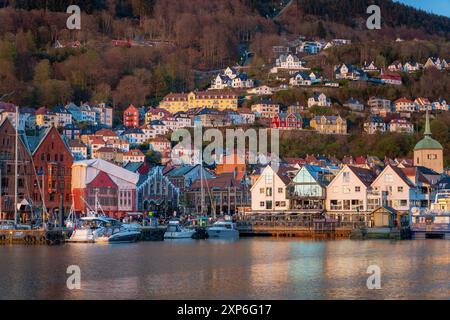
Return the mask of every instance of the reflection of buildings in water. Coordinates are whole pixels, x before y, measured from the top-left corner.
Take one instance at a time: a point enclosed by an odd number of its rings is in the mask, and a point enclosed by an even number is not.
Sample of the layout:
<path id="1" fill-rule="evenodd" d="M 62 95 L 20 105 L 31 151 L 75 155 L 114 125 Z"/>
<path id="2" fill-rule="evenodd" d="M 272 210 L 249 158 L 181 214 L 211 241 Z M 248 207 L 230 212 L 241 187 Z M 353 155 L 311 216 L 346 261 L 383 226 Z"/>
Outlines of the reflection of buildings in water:
<path id="1" fill-rule="evenodd" d="M 249 266 L 248 288 L 254 297 L 258 296 L 262 299 L 288 299 L 286 287 L 291 285 L 288 272 L 289 266 L 290 250 L 288 241 L 265 240 L 249 241 L 250 249 L 249 253 L 251 258 Z"/>
<path id="2" fill-rule="evenodd" d="M 289 246 L 290 250 L 288 262 L 288 268 L 289 280 L 294 287 L 295 295 L 288 298 L 292 299 L 320 299 L 322 295 L 323 266 L 324 254 L 326 246 L 324 242 L 304 241 L 289 242 Z"/>

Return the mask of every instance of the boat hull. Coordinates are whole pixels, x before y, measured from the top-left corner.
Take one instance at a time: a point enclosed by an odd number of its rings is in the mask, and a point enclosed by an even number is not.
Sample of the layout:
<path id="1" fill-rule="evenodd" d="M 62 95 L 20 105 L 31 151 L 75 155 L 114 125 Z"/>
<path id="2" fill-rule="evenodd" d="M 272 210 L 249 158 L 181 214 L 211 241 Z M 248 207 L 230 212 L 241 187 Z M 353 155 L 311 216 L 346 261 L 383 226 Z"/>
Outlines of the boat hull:
<path id="1" fill-rule="evenodd" d="M 208 237 L 211 239 L 234 239 L 239 238 L 239 232 L 236 230 L 230 230 L 216 229 L 212 228 L 207 230 Z"/>
<path id="2" fill-rule="evenodd" d="M 185 231 L 181 232 L 166 232 L 164 235 L 164 239 L 187 239 L 192 238 L 195 233 L 195 231 Z"/>

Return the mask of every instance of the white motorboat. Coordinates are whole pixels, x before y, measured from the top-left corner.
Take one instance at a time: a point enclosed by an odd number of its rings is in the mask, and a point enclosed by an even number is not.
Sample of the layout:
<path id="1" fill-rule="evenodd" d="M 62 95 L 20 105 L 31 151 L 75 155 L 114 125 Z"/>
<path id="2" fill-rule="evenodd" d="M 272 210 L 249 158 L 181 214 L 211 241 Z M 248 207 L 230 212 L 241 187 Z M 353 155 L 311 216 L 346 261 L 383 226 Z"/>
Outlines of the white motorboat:
<path id="1" fill-rule="evenodd" d="M 173 221 L 169 221 L 169 223 L 166 231 L 164 235 L 164 239 L 184 239 L 191 238 L 195 234 L 195 230 L 191 229 L 183 228 L 185 227 L 181 226 L 180 222 L 175 220 Z"/>
<path id="2" fill-rule="evenodd" d="M 103 217 L 84 217 L 80 219 L 81 226 L 75 228 L 68 242 L 91 243 L 113 243 L 136 242 L 140 235 L 140 231 L 131 230 L 123 225 L 115 219 Z"/>
<path id="3" fill-rule="evenodd" d="M 236 227 L 236 224 L 231 221 L 216 221 L 212 226 L 207 229 L 208 236 L 209 238 L 228 239 L 232 239 L 239 238 L 239 232 Z"/>

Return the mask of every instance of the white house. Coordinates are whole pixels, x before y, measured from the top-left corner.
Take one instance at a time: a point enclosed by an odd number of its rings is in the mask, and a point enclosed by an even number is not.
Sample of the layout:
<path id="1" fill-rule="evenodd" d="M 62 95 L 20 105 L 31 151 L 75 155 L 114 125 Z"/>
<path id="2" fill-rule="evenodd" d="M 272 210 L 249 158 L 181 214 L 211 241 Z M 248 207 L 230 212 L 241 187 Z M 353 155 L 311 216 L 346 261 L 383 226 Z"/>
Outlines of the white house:
<path id="1" fill-rule="evenodd" d="M 384 133 L 385 133 L 387 129 L 387 125 L 382 118 L 379 117 L 375 115 L 371 115 L 368 120 L 364 123 L 364 132 L 368 134 L 376 134 L 377 132 Z"/>
<path id="2" fill-rule="evenodd" d="M 422 111 L 431 111 L 432 109 L 432 105 L 428 98 L 418 97 L 420 98 L 415 99 L 414 103 L 415 103 L 417 110 Z"/>
<path id="3" fill-rule="evenodd" d="M 403 71 L 406 72 L 411 73 L 419 71 L 422 69 L 422 65 L 416 62 L 408 62 L 403 65 Z"/>
<path id="4" fill-rule="evenodd" d="M 406 214 L 414 207 L 421 206 L 427 198 L 427 195 L 423 193 L 421 188 L 417 187 L 413 181 L 411 181 L 405 173 L 406 169 L 395 167 L 388 165 L 378 176 L 373 182 L 371 186 L 372 188 L 369 194 L 369 198 L 371 199 L 371 204 L 375 207 L 388 207 Z"/>
<path id="5" fill-rule="evenodd" d="M 399 99 L 394 102 L 395 106 L 395 112 L 400 113 L 411 113 L 416 111 L 417 110 L 415 102 L 404 97 Z"/>
<path id="6" fill-rule="evenodd" d="M 272 88 L 266 85 L 264 85 L 251 89 L 247 90 L 247 93 L 251 95 L 271 95 L 273 94 L 275 90 Z"/>
<path id="7" fill-rule="evenodd" d="M 280 167 L 276 173 L 271 166 L 266 166 L 259 177 L 251 188 L 251 206 L 253 212 L 282 211 L 289 209 L 289 200 L 287 194 L 287 188 L 290 182 L 289 178 Z"/>
<path id="8" fill-rule="evenodd" d="M 141 163 L 145 161 L 145 156 L 143 152 L 141 150 L 137 149 L 133 149 L 123 154 L 123 161 L 125 164 L 130 163 Z"/>
<path id="9" fill-rule="evenodd" d="M 347 165 L 345 165 L 327 187 L 326 209 L 329 216 L 344 222 L 351 222 L 358 223 L 363 222 L 367 224 L 370 222 L 370 210 L 368 206 L 368 191 L 376 176 L 374 172 L 368 169 L 361 168 Z"/>
<path id="10" fill-rule="evenodd" d="M 373 61 L 369 63 L 366 61 L 364 62 L 363 71 L 368 72 L 378 72 L 381 70 L 375 65 L 374 61 Z"/>
<path id="11" fill-rule="evenodd" d="M 298 71 L 290 78 L 289 82 L 290 86 L 311 86 L 312 82 L 311 79 L 308 74 Z"/>
<path id="12" fill-rule="evenodd" d="M 414 126 L 412 123 L 405 119 L 392 119 L 389 124 L 389 130 L 390 132 L 403 133 L 413 133 L 414 131 Z"/>
<path id="13" fill-rule="evenodd" d="M 276 61 L 276 66 L 274 70 L 272 70 L 276 72 L 279 70 L 277 69 L 294 70 L 301 70 L 308 69 L 304 67 L 304 63 L 296 56 L 291 54 L 281 54 L 277 60 Z"/>
<path id="14" fill-rule="evenodd" d="M 449 106 L 445 100 L 441 99 L 439 99 L 439 100 L 432 103 L 432 106 L 433 110 L 447 111 L 449 110 Z"/>
<path id="15" fill-rule="evenodd" d="M 314 106 L 327 107 L 331 107 L 331 100 L 323 93 L 314 93 L 313 96 L 308 99 L 308 108 L 310 108 Z"/>

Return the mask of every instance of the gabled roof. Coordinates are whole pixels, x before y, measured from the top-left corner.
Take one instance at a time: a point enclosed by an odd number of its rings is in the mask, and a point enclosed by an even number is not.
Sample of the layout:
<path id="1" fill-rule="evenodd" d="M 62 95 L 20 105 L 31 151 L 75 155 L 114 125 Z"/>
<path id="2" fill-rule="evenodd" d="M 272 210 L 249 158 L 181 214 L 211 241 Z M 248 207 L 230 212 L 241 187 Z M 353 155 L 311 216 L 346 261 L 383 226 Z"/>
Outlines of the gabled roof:
<path id="1" fill-rule="evenodd" d="M 375 179 L 376 178 L 376 174 L 371 170 L 363 168 L 356 167 L 348 165 L 347 167 L 351 170 L 366 187 L 369 187 Z"/>

